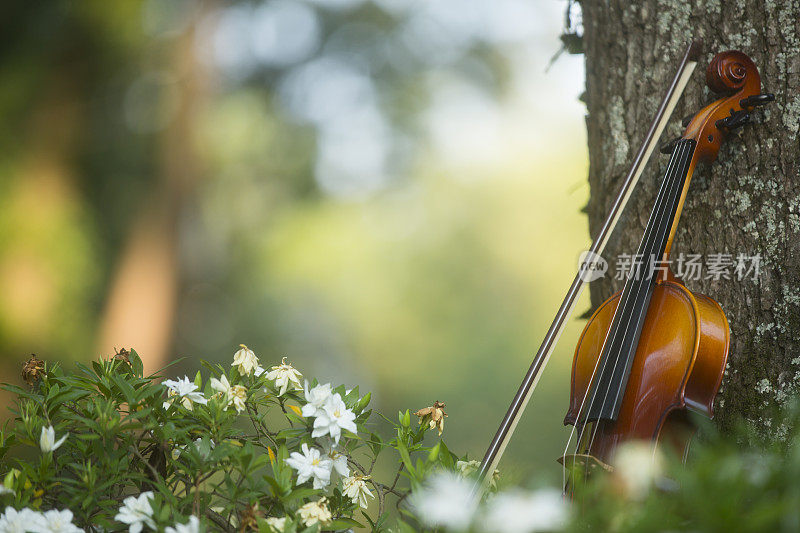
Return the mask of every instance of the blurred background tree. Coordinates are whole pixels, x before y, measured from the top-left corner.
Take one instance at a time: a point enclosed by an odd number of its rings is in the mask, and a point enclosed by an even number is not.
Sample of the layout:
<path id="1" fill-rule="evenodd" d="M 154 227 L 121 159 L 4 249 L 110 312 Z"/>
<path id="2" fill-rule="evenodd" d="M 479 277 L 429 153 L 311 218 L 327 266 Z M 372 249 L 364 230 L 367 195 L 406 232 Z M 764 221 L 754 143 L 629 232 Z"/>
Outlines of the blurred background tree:
<path id="1" fill-rule="evenodd" d="M 0 91 L 0 363 L 5 380 L 18 381 L 18 368 L 31 351 L 48 360 L 85 360 L 135 346 L 152 372 L 179 356 L 187 358 L 170 374 L 194 371 L 197 357 L 228 360 L 240 341 L 251 346 L 268 365 L 286 356 L 306 374 L 372 389 L 377 409 L 387 412 L 445 401 L 448 406 L 447 440 L 477 458 L 483 453 L 574 271 L 579 252 L 589 243 L 585 216 L 579 212 L 587 200 L 582 58 L 565 55 L 546 70 L 560 44 L 565 2 L 511 0 L 276 0 L 231 2 L 159 0 L 120 2 L 8 2 L 2 9 Z M 510 477 L 557 476 L 572 343 L 560 347 L 503 465 Z M 564 338 L 576 338 L 581 326 L 577 320 Z"/>

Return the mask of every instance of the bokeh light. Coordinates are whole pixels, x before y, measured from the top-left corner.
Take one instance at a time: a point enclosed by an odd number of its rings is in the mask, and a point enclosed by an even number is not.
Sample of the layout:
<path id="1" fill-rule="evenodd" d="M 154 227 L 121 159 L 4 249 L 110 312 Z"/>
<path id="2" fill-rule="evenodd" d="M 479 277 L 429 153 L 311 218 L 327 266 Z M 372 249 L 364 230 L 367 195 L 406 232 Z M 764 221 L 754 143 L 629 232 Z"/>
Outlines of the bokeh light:
<path id="1" fill-rule="evenodd" d="M 0 351 L 6 380 L 16 380 L 18 364 L 32 351 L 47 360 L 85 361 L 120 347 L 138 347 L 151 371 L 180 356 L 186 359 L 170 372 L 194 372 L 199 357 L 227 361 L 239 343 L 247 343 L 269 365 L 286 356 L 307 375 L 373 389 L 376 409 L 389 413 L 445 400 L 450 415 L 444 435 L 451 448 L 478 458 L 488 443 L 572 277 L 580 251 L 588 245 L 587 222 L 581 210 L 587 199 L 582 58 L 558 53 L 566 2 L 507 0 L 271 0 L 222 3 L 199 0 L 148 0 L 124 3 L 58 3 L 15 7 L 15 29 L 5 39 L 0 105 L 3 121 L 0 191 Z M 583 323 L 571 322 L 502 466 L 509 478 L 556 478 L 573 343 Z"/>

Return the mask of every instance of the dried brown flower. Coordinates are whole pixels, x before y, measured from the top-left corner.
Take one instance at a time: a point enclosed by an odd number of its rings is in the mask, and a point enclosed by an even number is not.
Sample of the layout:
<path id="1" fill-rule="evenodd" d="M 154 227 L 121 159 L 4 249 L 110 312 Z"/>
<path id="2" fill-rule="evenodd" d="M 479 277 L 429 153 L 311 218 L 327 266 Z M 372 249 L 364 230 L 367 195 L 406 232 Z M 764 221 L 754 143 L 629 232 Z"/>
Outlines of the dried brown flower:
<path id="1" fill-rule="evenodd" d="M 259 509 L 259 503 L 255 502 L 243 510 L 239 517 L 239 532 L 244 533 L 248 531 L 258 531 L 258 518 L 264 519 L 265 515 L 263 511 Z"/>
<path id="2" fill-rule="evenodd" d="M 426 421 L 431 429 L 437 427 L 439 436 L 442 436 L 444 422 L 444 418 L 448 416 L 444 411 L 445 403 L 437 401 L 436 400 L 433 405 L 419 410 L 413 413 L 420 418 L 419 422 L 421 426 Z"/>
<path id="3" fill-rule="evenodd" d="M 130 352 L 124 348 L 117 351 L 115 347 L 115 354 L 112 360 L 118 360 L 130 365 L 130 357 L 129 359 Z"/>
<path id="4" fill-rule="evenodd" d="M 44 361 L 38 359 L 35 354 L 31 354 L 31 358 L 24 363 L 21 374 L 23 379 L 29 386 L 33 386 L 41 377 L 45 369 Z"/>

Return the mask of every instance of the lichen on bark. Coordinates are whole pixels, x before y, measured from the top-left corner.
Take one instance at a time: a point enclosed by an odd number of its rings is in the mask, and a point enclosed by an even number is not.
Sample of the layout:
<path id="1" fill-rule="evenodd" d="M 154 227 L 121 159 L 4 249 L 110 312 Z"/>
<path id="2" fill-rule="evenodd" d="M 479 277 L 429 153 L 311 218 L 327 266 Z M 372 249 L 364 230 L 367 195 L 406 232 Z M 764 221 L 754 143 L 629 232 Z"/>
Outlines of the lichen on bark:
<path id="1" fill-rule="evenodd" d="M 718 420 L 724 428 L 740 415 L 759 425 L 764 432 L 781 433 L 763 414 L 800 391 L 800 127 L 800 0 L 681 1 L 677 0 L 645 0 L 635 3 L 622 0 L 586 0 L 582 2 L 587 84 L 586 93 L 591 195 L 588 207 L 590 233 L 596 234 L 619 188 L 633 153 L 638 148 L 687 43 L 696 38 L 704 39 L 704 53 L 661 141 L 681 134 L 680 119 L 716 98 L 705 86 L 703 70 L 716 52 L 739 48 L 758 64 L 764 91 L 776 93 L 776 102 L 754 114 L 753 123 L 733 134 L 720 150 L 718 162 L 696 170 L 673 246 L 673 255 L 726 253 L 762 256 L 759 280 L 713 279 L 685 280 L 689 289 L 714 297 L 725 310 L 731 325 L 731 349 L 724 384 L 717 406 Z M 654 154 L 606 251 L 608 257 L 635 252 L 653 203 L 666 158 Z M 596 306 L 621 287 L 621 281 L 606 278 L 591 285 L 592 305 Z"/>

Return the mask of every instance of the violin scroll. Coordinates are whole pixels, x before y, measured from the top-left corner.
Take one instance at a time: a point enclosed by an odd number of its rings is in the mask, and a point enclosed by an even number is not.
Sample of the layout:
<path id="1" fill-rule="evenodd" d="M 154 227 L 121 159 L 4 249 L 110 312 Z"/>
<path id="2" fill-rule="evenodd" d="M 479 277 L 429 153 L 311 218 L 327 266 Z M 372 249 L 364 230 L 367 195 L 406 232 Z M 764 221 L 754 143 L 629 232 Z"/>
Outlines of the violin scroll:
<path id="1" fill-rule="evenodd" d="M 688 125 L 683 135 L 683 139 L 694 139 L 697 143 L 695 154 L 698 161 L 711 162 L 716 159 L 721 143 L 728 133 L 750 122 L 750 112 L 755 107 L 771 101 L 775 96 L 761 94 L 761 80 L 757 67 L 749 57 L 740 51 L 732 50 L 717 54 L 709 64 L 706 74 L 707 85 L 713 91 L 726 96 L 710 104 L 695 115 Z"/>
<path id="2" fill-rule="evenodd" d="M 756 92 L 760 87 L 760 76 L 757 68 L 751 59 L 742 52 L 732 50 L 717 54 L 709 64 L 706 73 L 706 83 L 711 90 L 719 94 L 730 94 L 739 90 L 747 83 L 754 85 Z"/>

